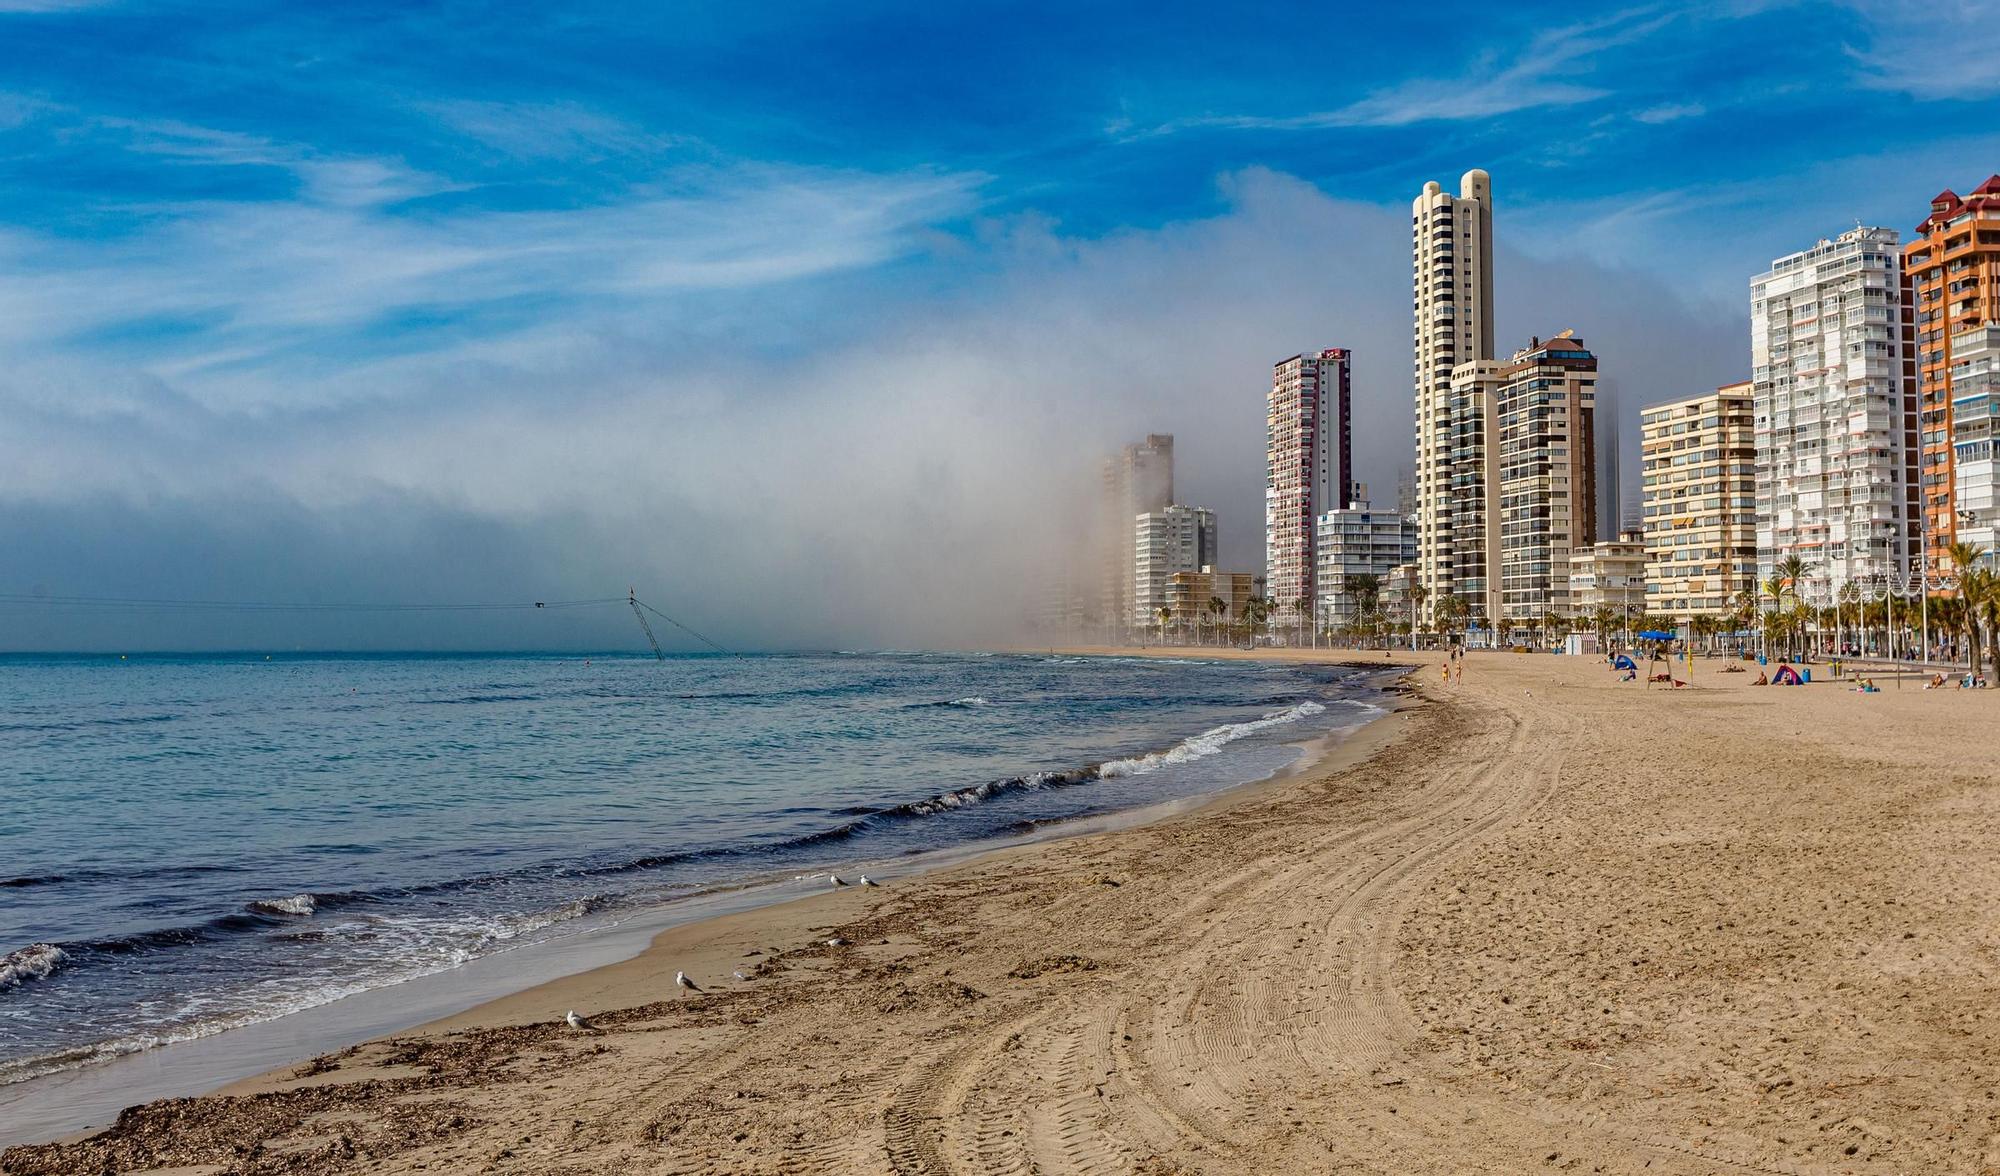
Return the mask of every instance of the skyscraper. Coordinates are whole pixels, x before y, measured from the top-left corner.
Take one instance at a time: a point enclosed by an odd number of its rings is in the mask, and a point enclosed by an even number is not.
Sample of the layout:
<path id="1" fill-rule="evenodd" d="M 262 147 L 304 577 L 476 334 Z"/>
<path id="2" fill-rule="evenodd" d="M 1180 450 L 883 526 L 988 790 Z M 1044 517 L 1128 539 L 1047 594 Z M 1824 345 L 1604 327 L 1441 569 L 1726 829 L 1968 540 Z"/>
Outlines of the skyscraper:
<path id="1" fill-rule="evenodd" d="M 1963 200 L 1947 188 L 1932 201 L 1930 212 L 1904 250 L 1905 269 L 1911 280 L 1918 404 L 1921 431 L 1920 508 L 1931 568 L 1947 567 L 1945 552 L 1961 526 L 1955 473 L 1954 400 L 1955 336 L 2000 320 L 2000 175 L 1993 175 Z"/>
<path id="2" fill-rule="evenodd" d="M 1418 537 L 1418 584 L 1425 594 L 1423 611 L 1427 616 L 1439 598 L 1458 591 L 1452 533 L 1454 448 L 1452 402 L 1453 369 L 1472 361 L 1490 359 L 1494 348 L 1492 262 L 1492 194 L 1489 174 L 1476 168 L 1463 174 L 1458 197 L 1445 193 L 1437 182 L 1427 183 L 1412 205 L 1415 431 Z"/>
<path id="3" fill-rule="evenodd" d="M 1310 609 L 1315 587 L 1315 522 L 1320 514 L 1344 505 L 1352 491 L 1350 354 L 1344 349 L 1335 348 L 1291 357 L 1275 365 L 1267 412 L 1267 483 L 1266 496 L 1267 590 L 1275 607 L 1288 610 Z"/>
<path id="4" fill-rule="evenodd" d="M 1897 233 L 1884 228 L 1857 228 L 1773 262 L 1771 269 L 1752 280 L 1752 344 L 1759 580 L 1770 577 L 1777 563 L 1796 555 L 1810 567 L 1799 590 L 1804 599 L 1828 602 L 1850 582 L 1866 589 L 1875 578 L 1909 569 L 1919 536 L 1916 517 L 1917 425 L 1913 373 L 1907 346 L 1908 302 Z"/>
<path id="5" fill-rule="evenodd" d="M 1645 611 L 1685 620 L 1697 615 L 1720 616 L 1732 610 L 1739 594 L 1757 583 L 1757 541 L 1754 384 L 1746 381 L 1688 398 L 1647 406 L 1641 412 L 1644 533 L 1647 553 Z"/>
<path id="6" fill-rule="evenodd" d="M 1101 578 L 1099 611 L 1104 619 L 1119 627 L 1130 624 L 1134 611 L 1133 525 L 1138 514 L 1165 509 L 1173 500 L 1173 436 L 1156 434 L 1124 447 L 1118 454 L 1104 459 L 1097 541 L 1100 556 Z"/>
<path id="7" fill-rule="evenodd" d="M 1534 626 L 1552 614 L 1569 613 L 1569 556 L 1597 542 L 1597 501 L 1594 405 L 1598 360 L 1570 330 L 1547 340 L 1535 340 L 1498 369 L 1497 417 L 1500 617 L 1513 626 Z"/>

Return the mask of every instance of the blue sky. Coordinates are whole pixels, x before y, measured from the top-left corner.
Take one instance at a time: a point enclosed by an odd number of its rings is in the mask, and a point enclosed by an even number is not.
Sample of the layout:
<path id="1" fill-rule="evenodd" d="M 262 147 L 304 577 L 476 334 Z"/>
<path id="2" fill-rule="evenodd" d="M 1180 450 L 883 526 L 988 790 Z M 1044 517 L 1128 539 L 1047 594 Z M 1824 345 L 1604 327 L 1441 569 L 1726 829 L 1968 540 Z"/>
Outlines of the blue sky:
<path id="1" fill-rule="evenodd" d="M 791 503 L 795 485 L 767 471 L 670 476 L 786 414 L 789 471 L 834 460 L 813 444 L 835 420 L 874 461 L 925 470 L 939 440 L 971 425 L 999 471 L 1059 440 L 1087 453 L 1161 425 L 1215 432 L 1212 456 L 1183 443 L 1186 483 L 1224 507 L 1225 551 L 1256 559 L 1255 405 L 1270 362 L 1302 347 L 1344 343 L 1367 360 L 1371 478 L 1390 478 L 1407 424 L 1407 271 L 1395 225 L 1419 185 L 1481 165 L 1495 176 L 1505 336 L 1568 325 L 1617 345 L 1604 362 L 1639 401 L 1740 374 L 1745 282 L 1769 259 L 1862 220 L 1908 231 L 1938 188 L 1970 189 L 2000 164 L 2000 10 L 1987 2 L 1579 6 L 1430 4 L 1421 23 L 1399 6 L 1200 5 L 266 5 L 0 0 L 0 397 L 18 426 L 0 447 L 0 535 L 48 554 L 29 579 L 66 586 L 104 574 L 103 552 L 243 502 L 267 511 L 274 536 L 385 507 L 480 533 L 500 563 L 529 565 L 552 519 L 605 517 L 620 483 L 575 478 L 642 427 L 652 445 L 624 471 L 654 515 L 727 521 L 742 502 Z M 130 577 L 218 593 L 283 586 L 253 560 L 183 567 L 166 551 Z M 866 565 L 913 556 L 902 521 L 843 556 L 814 547 L 806 523 L 771 558 Z M 1005 478 L 943 468 L 956 493 L 991 502 Z M 854 492 L 891 511 L 908 490 L 856 475 Z M 741 475 L 734 508 L 712 488 Z M 418 592 L 377 578 L 354 590 Z"/>

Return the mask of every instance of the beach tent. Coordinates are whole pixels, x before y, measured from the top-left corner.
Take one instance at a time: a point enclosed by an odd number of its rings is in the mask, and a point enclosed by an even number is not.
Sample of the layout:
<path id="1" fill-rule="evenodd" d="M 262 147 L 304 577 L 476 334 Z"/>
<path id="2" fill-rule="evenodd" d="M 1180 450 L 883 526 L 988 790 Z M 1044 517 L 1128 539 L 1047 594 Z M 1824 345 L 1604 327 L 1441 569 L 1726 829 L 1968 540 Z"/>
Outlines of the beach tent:
<path id="1" fill-rule="evenodd" d="M 1771 685 L 1803 685 L 1800 675 L 1790 665 L 1781 665 L 1776 673 L 1772 676 Z"/>
<path id="2" fill-rule="evenodd" d="M 1617 670 L 1635 670 L 1638 668 L 1630 656 L 1626 654 L 1620 653 L 1613 662 L 1613 668 Z"/>

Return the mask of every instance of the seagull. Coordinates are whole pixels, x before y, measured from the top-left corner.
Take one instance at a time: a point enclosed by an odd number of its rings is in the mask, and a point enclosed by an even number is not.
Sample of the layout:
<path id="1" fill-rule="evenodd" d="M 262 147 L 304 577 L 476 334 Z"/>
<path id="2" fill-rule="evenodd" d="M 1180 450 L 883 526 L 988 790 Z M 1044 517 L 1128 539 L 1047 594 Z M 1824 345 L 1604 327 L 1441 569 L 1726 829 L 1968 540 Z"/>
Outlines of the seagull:
<path id="1" fill-rule="evenodd" d="M 593 1027 L 573 1010 L 569 1010 L 566 1015 L 565 1020 L 569 1027 L 575 1030 L 584 1031 L 589 1031 Z"/>
<path id="2" fill-rule="evenodd" d="M 825 945 L 832 947 L 837 947 L 846 945 L 847 941 L 843 938 L 835 937 L 825 941 Z"/>
<path id="3" fill-rule="evenodd" d="M 867 875 L 864 874 L 859 877 L 859 884 L 864 887 L 876 887 L 877 883 L 871 880 Z"/>
<path id="4" fill-rule="evenodd" d="M 703 990 L 686 975 L 684 971 L 676 971 L 675 984 L 680 989 L 699 993 Z"/>
<path id="5" fill-rule="evenodd" d="M 849 885 L 836 874 L 829 876 L 832 885 L 836 887 L 843 887 Z"/>
<path id="6" fill-rule="evenodd" d="M 735 970 L 733 973 L 734 978 L 742 982 L 749 982 L 750 978 L 741 970 Z"/>

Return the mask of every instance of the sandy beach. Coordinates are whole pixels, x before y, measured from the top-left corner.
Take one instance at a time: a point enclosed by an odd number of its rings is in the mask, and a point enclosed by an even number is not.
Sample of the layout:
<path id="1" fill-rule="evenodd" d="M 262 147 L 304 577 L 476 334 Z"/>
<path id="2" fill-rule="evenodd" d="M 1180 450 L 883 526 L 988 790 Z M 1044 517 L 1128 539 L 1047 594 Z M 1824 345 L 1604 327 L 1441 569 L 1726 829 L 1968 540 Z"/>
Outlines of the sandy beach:
<path id="1" fill-rule="evenodd" d="M 1406 708 L 1332 749 L 1308 769 L 1143 827 L 1019 847 L 876 889 L 853 888 L 670 930 L 638 958 L 546 984 L 417 1031 L 318 1058 L 208 1096 L 135 1107 L 103 1134 L 0 1155 L 4 1173 L 572 1173 L 1293 1172 L 2000 1173 L 2000 695 L 1891 686 L 1864 696 L 1834 683 L 1759 689 L 1702 661 L 1688 690 L 1644 689 L 1583 658 L 1475 654 L 1462 684 L 1440 684 L 1434 656 L 1412 674 Z M 580 1033 L 561 1021 L 573 1007 L 593 1023 Z M 677 969 L 704 991 L 676 993 Z"/>

